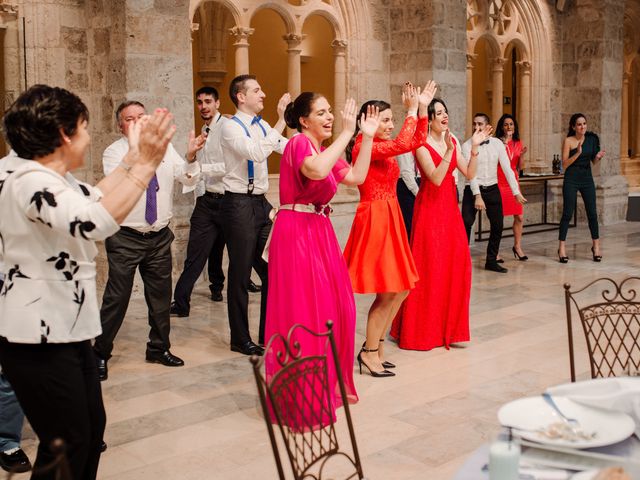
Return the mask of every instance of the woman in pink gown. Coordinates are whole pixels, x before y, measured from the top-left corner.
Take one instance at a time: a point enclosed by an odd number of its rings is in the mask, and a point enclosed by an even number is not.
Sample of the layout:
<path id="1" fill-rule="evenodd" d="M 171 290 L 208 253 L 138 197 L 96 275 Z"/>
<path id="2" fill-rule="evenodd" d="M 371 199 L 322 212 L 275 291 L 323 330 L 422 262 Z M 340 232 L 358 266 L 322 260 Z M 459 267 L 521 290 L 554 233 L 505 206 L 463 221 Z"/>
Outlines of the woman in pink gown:
<path id="1" fill-rule="evenodd" d="M 303 92 L 287 108 L 284 116 L 288 126 L 302 132 L 290 139 L 283 153 L 280 171 L 280 204 L 269 247 L 269 265 L 268 270 L 270 286 L 267 301 L 266 340 L 277 334 L 286 337 L 293 324 L 301 324 L 316 332 L 326 332 L 326 321 L 332 320 L 340 365 L 348 398 L 341 398 L 334 369 L 329 361 L 328 381 L 332 389 L 330 404 L 332 413 L 346 401 L 357 402 L 353 371 L 356 311 L 350 279 L 344 259 L 329 217 L 329 203 L 335 194 L 339 183 L 357 185 L 363 182 L 368 171 L 373 140 L 379 121 L 379 112 L 373 109 L 359 120 L 364 137 L 358 164 L 352 167 L 340 157 L 355 130 L 357 109 L 354 100 L 347 101 L 343 114 L 343 131 L 327 149 L 320 144 L 332 135 L 333 114 L 325 97 L 317 93 Z M 324 340 L 301 334 L 295 338 L 300 342 L 303 356 L 325 353 Z M 275 341 L 273 349 L 264 353 L 267 382 L 276 374 L 280 367 L 275 355 L 282 347 Z M 305 425 L 306 418 L 298 418 L 287 422 L 293 427 Z M 321 385 L 308 385 L 304 389 L 317 390 Z M 312 416 L 314 412 L 304 412 L 305 417 Z"/>

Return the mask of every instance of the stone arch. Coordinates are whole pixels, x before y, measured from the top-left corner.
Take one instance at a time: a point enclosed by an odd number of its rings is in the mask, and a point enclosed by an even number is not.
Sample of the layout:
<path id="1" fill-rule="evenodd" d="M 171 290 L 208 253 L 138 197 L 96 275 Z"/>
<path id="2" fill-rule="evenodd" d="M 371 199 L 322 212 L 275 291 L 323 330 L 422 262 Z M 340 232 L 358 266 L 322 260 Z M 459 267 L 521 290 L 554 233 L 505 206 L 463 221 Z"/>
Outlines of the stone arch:
<path id="1" fill-rule="evenodd" d="M 340 21 L 333 12 L 328 11 L 328 9 L 324 8 L 317 8 L 307 13 L 301 20 L 301 30 L 304 26 L 304 25 L 309 18 L 313 16 L 319 16 L 325 19 L 332 26 L 334 33 L 334 39 L 341 39 L 345 38 L 344 32 L 344 28 Z"/>
<path id="2" fill-rule="evenodd" d="M 238 25 L 240 24 L 242 17 L 239 7 L 231 0 L 190 0 L 189 11 L 189 18 L 192 22 L 199 8 L 205 4 L 211 2 L 218 3 L 222 5 L 228 9 L 231 13 L 233 17 L 235 24 Z"/>
<path id="3" fill-rule="evenodd" d="M 288 33 L 298 33 L 293 16 L 292 9 L 297 8 L 286 2 L 271 2 L 260 3 L 256 8 L 251 10 L 248 19 L 250 25 L 256 14 L 263 10 L 268 9 L 272 10 L 279 14 L 284 23 Z"/>
<path id="4" fill-rule="evenodd" d="M 504 57 L 510 45 L 517 45 L 523 57 L 517 61 L 518 76 L 521 93 L 518 100 L 519 120 L 522 138 L 529 148 L 529 166 L 545 170 L 550 157 L 550 149 L 553 149 L 552 127 L 550 102 L 552 65 L 552 39 L 548 34 L 553 28 L 547 5 L 531 0 L 467 0 L 468 23 L 467 36 L 467 50 L 470 56 L 467 68 L 473 70 L 473 55 L 476 42 L 481 38 L 492 37 L 499 46 L 500 55 L 496 63 L 504 62 Z M 497 72 L 503 68 L 497 63 L 494 67 L 493 91 L 501 93 L 502 86 Z M 503 109 L 500 101 L 493 104 L 493 116 L 500 115 Z M 531 131 L 531 125 L 536 125 L 536 131 Z"/>
<path id="5" fill-rule="evenodd" d="M 623 53 L 623 73 L 621 103 L 621 131 L 620 146 L 621 168 L 630 186 L 640 186 L 640 31 L 637 27 L 640 22 L 640 5 L 636 2 L 626 2 L 624 14 L 623 33 L 624 48 Z"/>

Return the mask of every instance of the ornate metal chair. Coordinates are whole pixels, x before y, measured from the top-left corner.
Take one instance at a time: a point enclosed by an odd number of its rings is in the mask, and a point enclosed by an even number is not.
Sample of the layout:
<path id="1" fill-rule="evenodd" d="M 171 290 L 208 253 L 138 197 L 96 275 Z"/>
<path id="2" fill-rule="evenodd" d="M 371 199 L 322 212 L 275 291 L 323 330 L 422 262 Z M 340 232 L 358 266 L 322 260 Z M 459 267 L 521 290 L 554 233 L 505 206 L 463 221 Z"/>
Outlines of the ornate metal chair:
<path id="1" fill-rule="evenodd" d="M 50 448 L 55 458 L 51 463 L 43 467 L 40 467 L 32 470 L 32 474 L 44 474 L 53 471 L 55 476 L 53 477 L 57 480 L 72 480 L 66 455 L 66 447 L 65 443 L 62 439 L 59 438 L 52 440 Z M 10 480 L 18 473 L 14 472 L 10 472 L 6 480 Z"/>
<path id="2" fill-rule="evenodd" d="M 640 297 L 638 287 L 640 283 L 640 277 L 629 277 L 618 284 L 610 278 L 601 278 L 593 281 L 582 289 L 571 291 L 571 284 L 564 284 L 569 346 L 571 381 L 576 381 L 572 321 L 572 310 L 576 309 L 585 336 L 592 378 L 635 374 L 640 370 Z"/>
<path id="3" fill-rule="evenodd" d="M 344 402 L 344 412 L 351 442 L 351 454 L 340 450 L 335 424 L 334 410 L 331 404 L 331 390 L 329 378 L 334 367 L 342 399 L 347 398 L 332 330 L 333 323 L 328 320 L 326 333 L 316 333 L 301 325 L 293 325 L 286 337 L 276 334 L 269 340 L 263 357 L 253 356 L 251 358 L 261 404 L 280 479 L 285 479 L 281 457 L 274 429 L 274 423 L 280 432 L 295 480 L 327 478 L 325 468 L 330 460 L 343 460 L 339 466 L 348 469 L 347 479 L 364 479 L 348 402 Z M 270 361 L 277 371 L 272 378 L 264 379 L 263 366 Z M 313 342 L 313 353 L 303 352 L 301 345 Z M 308 341 L 302 343 L 303 334 Z"/>

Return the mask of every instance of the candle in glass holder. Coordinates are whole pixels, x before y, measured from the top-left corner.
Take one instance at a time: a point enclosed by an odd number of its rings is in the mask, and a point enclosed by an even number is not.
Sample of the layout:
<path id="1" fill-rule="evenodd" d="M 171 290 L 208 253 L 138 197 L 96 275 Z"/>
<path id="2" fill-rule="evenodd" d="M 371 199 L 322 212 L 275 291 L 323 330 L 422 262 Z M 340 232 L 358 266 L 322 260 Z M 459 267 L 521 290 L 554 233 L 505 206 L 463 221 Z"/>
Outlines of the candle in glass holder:
<path id="1" fill-rule="evenodd" d="M 520 446 L 511 441 L 497 441 L 490 445 L 489 460 L 489 476 L 490 480 L 518 480 L 520 452 Z"/>

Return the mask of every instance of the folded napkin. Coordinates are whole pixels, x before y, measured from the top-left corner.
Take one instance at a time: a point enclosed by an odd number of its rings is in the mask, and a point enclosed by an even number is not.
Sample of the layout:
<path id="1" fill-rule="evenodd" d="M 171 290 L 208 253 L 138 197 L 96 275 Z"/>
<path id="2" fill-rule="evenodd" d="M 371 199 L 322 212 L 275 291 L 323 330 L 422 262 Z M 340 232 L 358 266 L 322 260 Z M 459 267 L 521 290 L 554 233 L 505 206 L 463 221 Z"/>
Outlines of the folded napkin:
<path id="1" fill-rule="evenodd" d="M 547 389 L 548 393 L 554 396 L 562 396 L 581 404 L 598 408 L 625 413 L 632 417 L 636 425 L 635 433 L 640 439 L 640 377 L 610 377 L 590 380 L 556 386 Z"/>

